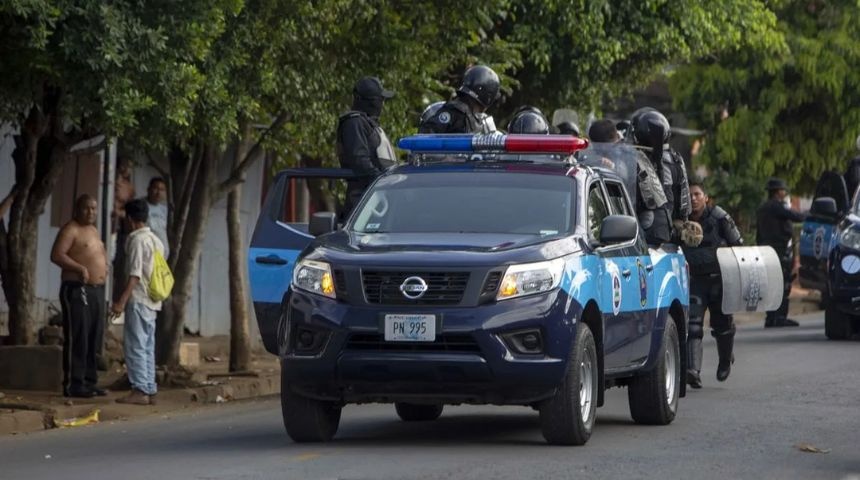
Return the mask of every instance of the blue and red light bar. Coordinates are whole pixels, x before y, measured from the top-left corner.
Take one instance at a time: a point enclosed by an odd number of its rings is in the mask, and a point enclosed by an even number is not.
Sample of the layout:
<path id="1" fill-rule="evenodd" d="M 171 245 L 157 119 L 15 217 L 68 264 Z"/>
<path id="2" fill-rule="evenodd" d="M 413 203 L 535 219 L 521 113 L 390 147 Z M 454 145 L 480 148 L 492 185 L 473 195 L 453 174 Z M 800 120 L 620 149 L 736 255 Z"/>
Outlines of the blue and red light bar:
<path id="1" fill-rule="evenodd" d="M 401 138 L 398 142 L 398 148 L 415 152 L 448 152 L 455 153 L 487 151 L 492 151 L 510 153 L 547 153 L 570 154 L 588 147 L 588 141 L 574 136 L 564 135 L 549 135 L 505 134 L 498 133 L 494 134 L 437 134 L 417 135 Z"/>

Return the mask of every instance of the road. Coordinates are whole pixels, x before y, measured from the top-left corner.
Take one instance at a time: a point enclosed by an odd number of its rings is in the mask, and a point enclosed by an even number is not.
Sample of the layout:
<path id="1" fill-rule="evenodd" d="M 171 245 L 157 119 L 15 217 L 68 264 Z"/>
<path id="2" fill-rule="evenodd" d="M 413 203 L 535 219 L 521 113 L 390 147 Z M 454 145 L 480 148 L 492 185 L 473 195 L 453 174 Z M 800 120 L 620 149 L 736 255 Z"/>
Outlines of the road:
<path id="1" fill-rule="evenodd" d="M 715 381 L 716 354 L 713 339 L 706 338 L 704 389 L 690 392 L 681 402 L 676 422 L 663 428 L 633 425 L 627 410 L 626 392 L 622 389 L 610 390 L 589 443 L 583 447 L 553 447 L 545 444 L 539 430 L 537 413 L 525 407 L 449 406 L 438 421 L 420 424 L 400 423 L 390 405 L 346 406 L 339 433 L 331 444 L 294 445 L 283 432 L 277 399 L 213 406 L 186 413 L 76 429 L 47 431 L 23 436 L 0 438 L 0 479 L 348 479 L 556 479 L 560 478 L 779 479 L 860 479 L 860 342 L 831 342 L 824 339 L 821 314 L 802 316 L 799 328 L 765 330 L 756 324 L 739 329 L 734 370 L 726 383 Z M 795 446 L 806 443 L 830 453 L 805 453 Z"/>

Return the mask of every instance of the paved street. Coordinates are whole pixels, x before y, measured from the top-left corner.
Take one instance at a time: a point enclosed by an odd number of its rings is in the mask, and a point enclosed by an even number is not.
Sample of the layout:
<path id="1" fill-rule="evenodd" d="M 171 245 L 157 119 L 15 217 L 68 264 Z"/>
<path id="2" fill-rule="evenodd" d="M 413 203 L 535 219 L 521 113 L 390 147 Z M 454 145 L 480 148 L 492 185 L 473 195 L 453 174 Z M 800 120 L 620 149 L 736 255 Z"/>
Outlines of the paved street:
<path id="1" fill-rule="evenodd" d="M 391 405 L 347 406 L 336 440 L 330 444 L 294 445 L 284 433 L 277 399 L 222 405 L 165 418 L 157 417 L 113 424 L 0 438 L 0 479 L 36 479 L 58 477 L 69 479 L 157 479 L 188 478 L 211 479 L 389 479 L 682 478 L 831 479 L 860 478 L 860 342 L 832 342 L 825 340 L 821 314 L 802 316 L 800 328 L 765 330 L 758 324 L 740 328 L 733 372 L 728 382 L 719 385 L 714 378 L 716 359 L 713 339 L 706 338 L 704 389 L 687 393 L 675 422 L 666 428 L 633 425 L 627 410 L 626 391 L 617 388 L 609 391 L 607 405 L 598 411 L 598 422 L 590 442 L 584 447 L 552 447 L 545 444 L 539 430 L 537 413 L 525 407 L 448 407 L 438 422 L 408 425 L 399 421 Z M 806 443 L 830 453 L 805 453 L 794 446 Z"/>

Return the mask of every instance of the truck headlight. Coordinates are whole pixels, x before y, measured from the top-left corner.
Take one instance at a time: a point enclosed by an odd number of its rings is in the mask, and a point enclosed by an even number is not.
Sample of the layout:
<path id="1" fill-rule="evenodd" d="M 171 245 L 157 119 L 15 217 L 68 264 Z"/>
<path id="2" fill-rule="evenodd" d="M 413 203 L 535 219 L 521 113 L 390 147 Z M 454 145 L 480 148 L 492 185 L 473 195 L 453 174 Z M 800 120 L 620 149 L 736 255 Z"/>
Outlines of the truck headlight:
<path id="1" fill-rule="evenodd" d="M 555 289 L 560 283 L 565 263 L 563 257 L 555 260 L 528 264 L 511 265 L 507 268 L 497 294 L 497 301 L 527 295 L 546 292 Z"/>
<path id="2" fill-rule="evenodd" d="M 324 262 L 309 260 L 302 260 L 295 266 L 293 277 L 293 287 L 321 295 L 331 298 L 336 298 L 336 294 L 334 285 L 334 281 L 329 264 Z"/>
<path id="3" fill-rule="evenodd" d="M 860 250 L 860 231 L 852 228 L 848 228 L 841 233 L 839 240 L 840 244 L 845 247 L 857 250 Z"/>

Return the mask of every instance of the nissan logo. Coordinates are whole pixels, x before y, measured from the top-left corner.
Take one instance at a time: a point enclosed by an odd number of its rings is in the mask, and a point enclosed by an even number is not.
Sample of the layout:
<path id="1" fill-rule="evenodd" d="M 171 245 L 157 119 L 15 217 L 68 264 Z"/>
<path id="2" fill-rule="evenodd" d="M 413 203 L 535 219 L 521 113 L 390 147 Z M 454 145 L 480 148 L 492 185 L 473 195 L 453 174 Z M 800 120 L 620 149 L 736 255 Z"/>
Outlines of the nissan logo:
<path id="1" fill-rule="evenodd" d="M 404 297 L 412 300 L 416 300 L 422 297 L 428 289 L 427 283 L 420 277 L 416 276 L 412 276 L 405 279 L 399 288 Z"/>

